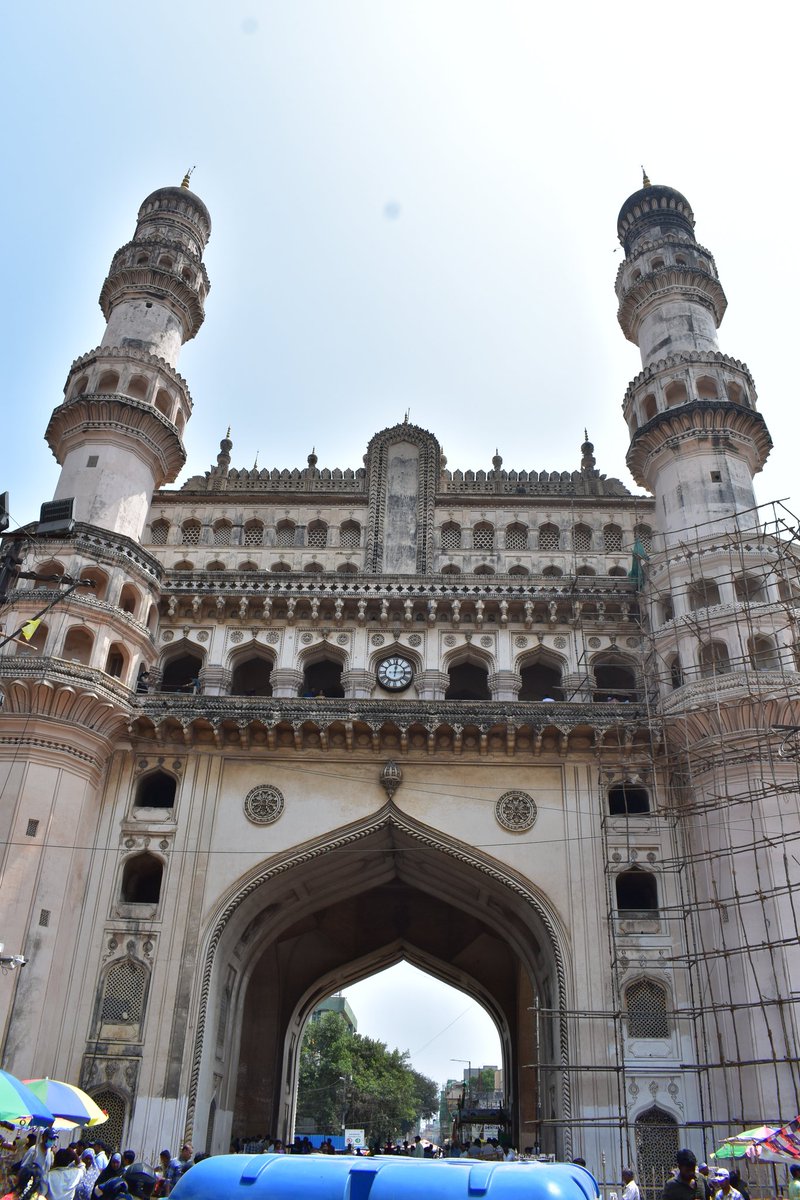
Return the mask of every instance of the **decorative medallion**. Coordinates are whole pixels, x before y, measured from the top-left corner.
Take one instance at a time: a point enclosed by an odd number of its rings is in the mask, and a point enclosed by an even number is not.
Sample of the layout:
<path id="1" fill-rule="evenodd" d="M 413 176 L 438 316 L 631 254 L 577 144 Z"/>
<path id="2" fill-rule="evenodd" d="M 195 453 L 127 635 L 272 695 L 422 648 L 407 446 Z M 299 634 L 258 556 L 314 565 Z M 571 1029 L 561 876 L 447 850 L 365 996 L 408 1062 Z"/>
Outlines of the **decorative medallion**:
<path id="1" fill-rule="evenodd" d="M 244 800 L 244 812 L 248 819 L 255 824 L 271 824 L 281 816 L 285 805 L 284 797 L 278 788 L 272 785 L 260 785 L 250 790 Z"/>
<path id="2" fill-rule="evenodd" d="M 525 832 L 532 828 L 536 820 L 537 812 L 535 802 L 525 791 L 515 790 L 505 792 L 497 801 L 495 807 L 495 815 L 498 822 L 501 826 L 510 832 Z"/>
<path id="3" fill-rule="evenodd" d="M 656 862 L 656 855 L 653 851 L 647 852 L 647 861 L 652 864 Z"/>
<path id="4" fill-rule="evenodd" d="M 173 639 L 174 635 L 173 631 L 169 630 L 165 630 L 161 635 L 162 641 L 167 642 L 171 641 Z"/>
<path id="5" fill-rule="evenodd" d="M 371 641 L 372 645 L 376 646 L 380 646 L 384 644 L 386 638 L 381 634 L 377 633 L 371 636 Z"/>
<path id="6" fill-rule="evenodd" d="M 419 646 L 422 642 L 422 636 L 416 633 L 412 633 L 408 638 L 409 644 L 413 646 Z"/>
<path id="7" fill-rule="evenodd" d="M 491 636 L 485 635 L 481 637 L 480 642 L 482 646 L 487 648 L 493 646 L 493 640 Z"/>
<path id="8" fill-rule="evenodd" d="M 599 648 L 601 645 L 601 639 L 597 637 L 590 637 L 588 640 L 589 647 L 594 648 Z"/>
<path id="9" fill-rule="evenodd" d="M 314 635 L 310 633 L 303 633 L 300 639 L 302 643 L 306 644 L 310 644 L 314 639 Z"/>
<path id="10" fill-rule="evenodd" d="M 631 648 L 639 648 L 641 643 L 640 644 L 640 639 L 631 636 L 631 637 L 626 638 L 626 645 Z"/>
<path id="11" fill-rule="evenodd" d="M 515 638 L 515 645 L 519 648 L 525 648 L 528 644 L 528 640 L 524 635 L 520 635 Z"/>
<path id="12" fill-rule="evenodd" d="M 554 646 L 558 648 L 564 648 L 567 644 L 566 639 L 562 636 L 558 636 L 554 638 Z"/>
<path id="13" fill-rule="evenodd" d="M 209 637 L 209 631 L 203 630 L 197 633 L 197 640 L 201 642 L 208 641 Z"/>
<path id="14" fill-rule="evenodd" d="M 444 644 L 448 646 L 452 646 L 456 644 L 457 639 L 454 634 L 449 634 L 444 637 Z"/>
<path id="15" fill-rule="evenodd" d="M 349 635 L 345 633 L 342 633 L 337 636 L 337 644 L 344 646 L 349 643 Z"/>
<path id="16" fill-rule="evenodd" d="M 244 636 L 241 631 L 237 630 L 230 634 L 230 641 L 234 643 L 238 643 L 242 641 Z"/>
<path id="17" fill-rule="evenodd" d="M 279 632 L 271 631 L 266 634 L 266 641 L 271 644 L 277 644 L 280 638 Z"/>

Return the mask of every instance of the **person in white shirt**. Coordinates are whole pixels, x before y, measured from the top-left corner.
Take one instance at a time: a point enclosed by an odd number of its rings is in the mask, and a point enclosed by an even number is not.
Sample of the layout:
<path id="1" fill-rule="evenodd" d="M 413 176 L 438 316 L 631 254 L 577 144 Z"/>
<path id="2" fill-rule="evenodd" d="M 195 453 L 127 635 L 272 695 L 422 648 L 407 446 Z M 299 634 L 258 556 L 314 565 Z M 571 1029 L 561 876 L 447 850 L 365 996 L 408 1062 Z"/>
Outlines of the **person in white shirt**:
<path id="1" fill-rule="evenodd" d="M 715 1174 L 713 1180 L 715 1200 L 743 1200 L 742 1194 L 732 1185 L 729 1172 L 723 1169 L 719 1169 Z"/>
<path id="2" fill-rule="evenodd" d="M 621 1173 L 623 1187 L 622 1194 L 622 1200 L 640 1200 L 640 1191 L 636 1183 L 633 1171 L 629 1168 L 624 1168 Z"/>

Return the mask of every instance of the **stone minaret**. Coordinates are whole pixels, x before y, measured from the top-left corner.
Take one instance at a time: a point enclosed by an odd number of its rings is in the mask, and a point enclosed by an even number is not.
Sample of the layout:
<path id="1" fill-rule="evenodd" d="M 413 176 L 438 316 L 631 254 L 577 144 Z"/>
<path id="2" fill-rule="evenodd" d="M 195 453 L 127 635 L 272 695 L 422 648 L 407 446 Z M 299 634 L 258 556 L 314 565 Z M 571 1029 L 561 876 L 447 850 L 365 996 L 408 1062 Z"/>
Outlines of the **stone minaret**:
<path id="1" fill-rule="evenodd" d="M 164 187 L 150 194 L 141 206 L 133 239 L 116 252 L 99 298 L 107 324 L 101 346 L 76 360 L 68 375 L 63 403 L 53 412 L 45 435 L 62 469 L 54 499 L 73 500 L 73 519 L 137 539 L 141 536 L 154 489 L 174 480 L 186 460 L 181 435 L 191 412 L 191 396 L 176 366 L 182 344 L 195 336 L 204 318 L 204 302 L 210 286 L 202 255 L 212 227 L 205 203 L 190 191 L 188 174 L 180 187 Z"/>

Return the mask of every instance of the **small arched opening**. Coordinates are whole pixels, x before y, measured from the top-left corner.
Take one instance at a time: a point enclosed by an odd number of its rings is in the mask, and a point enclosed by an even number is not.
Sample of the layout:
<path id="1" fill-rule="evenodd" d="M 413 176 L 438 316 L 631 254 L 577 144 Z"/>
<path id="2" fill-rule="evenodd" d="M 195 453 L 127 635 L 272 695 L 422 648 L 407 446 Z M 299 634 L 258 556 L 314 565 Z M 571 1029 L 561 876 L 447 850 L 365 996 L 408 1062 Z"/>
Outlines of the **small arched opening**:
<path id="1" fill-rule="evenodd" d="M 161 690 L 167 692 L 200 692 L 199 675 L 203 665 L 203 656 L 198 652 L 190 650 L 184 650 L 170 658 L 166 663 L 163 670 Z"/>
<path id="2" fill-rule="evenodd" d="M 592 531 L 590 527 L 582 522 L 573 527 L 572 534 L 572 547 L 575 552 L 584 553 L 591 550 L 592 542 Z"/>
<path id="3" fill-rule="evenodd" d="M 665 389 L 665 399 L 668 407 L 672 407 L 684 404 L 688 401 L 688 394 L 685 382 L 681 380 L 675 380 L 668 384 Z"/>
<path id="4" fill-rule="evenodd" d="M 129 904 L 145 904 L 150 905 L 159 904 L 163 875 L 163 862 L 148 851 L 133 856 L 126 861 L 123 869 L 120 896 L 122 902 Z"/>
<path id="5" fill-rule="evenodd" d="M 309 548 L 326 548 L 328 541 L 328 526 L 323 520 L 317 520 L 310 523 L 307 528 L 307 536 L 306 543 Z"/>
<path id="6" fill-rule="evenodd" d="M 129 659 L 128 652 L 122 644 L 115 642 L 109 648 L 105 666 L 105 673 L 114 677 L 122 679 L 127 670 Z"/>
<path id="7" fill-rule="evenodd" d="M 649 916 L 658 912 L 658 888 L 656 876 L 652 873 L 635 866 L 617 874 L 615 882 L 617 908 L 620 915 L 641 914 Z"/>
<path id="8" fill-rule="evenodd" d="M 637 1149 L 638 1178 L 658 1180 L 660 1189 L 660 1181 L 669 1177 L 675 1163 L 675 1157 L 679 1148 L 679 1129 L 675 1118 L 659 1107 L 652 1106 L 635 1119 L 635 1141 Z"/>
<path id="9" fill-rule="evenodd" d="M 715 400 L 719 398 L 719 391 L 717 381 L 711 377 L 707 376 L 701 376 L 696 381 L 696 389 L 697 395 L 700 400 Z"/>
<path id="10" fill-rule="evenodd" d="M 649 979 L 638 979 L 629 984 L 624 990 L 624 1002 L 627 1013 L 627 1035 L 632 1038 L 667 1038 L 670 1033 L 668 1016 L 667 991 L 659 984 Z"/>
<path id="11" fill-rule="evenodd" d="M 89 594 L 98 600 L 105 600 L 107 595 L 109 580 L 109 576 L 103 571 L 95 567 L 90 567 L 79 570 L 78 575 L 81 580 L 89 580 L 94 586 L 79 590 L 83 596 Z"/>
<path id="12" fill-rule="evenodd" d="M 621 527 L 613 524 L 605 525 L 603 530 L 604 544 L 604 549 L 606 553 L 621 553 L 623 548 L 622 539 L 623 536 Z"/>
<path id="13" fill-rule="evenodd" d="M 595 701 L 628 701 L 635 700 L 637 694 L 635 669 L 630 663 L 619 657 L 608 655 L 594 660 L 593 667 L 595 682 Z"/>
<path id="14" fill-rule="evenodd" d="M 263 545 L 264 539 L 264 526 L 262 522 L 258 520 L 250 520 L 244 524 L 244 535 L 243 542 L 246 547 L 259 547 Z"/>
<path id="15" fill-rule="evenodd" d="M 356 520 L 350 520 L 342 523 L 340 529 L 339 544 L 342 549 L 355 549 L 360 547 L 361 539 L 361 525 Z"/>
<path id="16" fill-rule="evenodd" d="M 231 522 L 227 520 L 220 520 L 215 523 L 213 527 L 213 544 L 216 546 L 227 546 L 231 544 L 232 540 L 232 532 L 233 528 Z"/>
<path id="17" fill-rule="evenodd" d="M 650 393 L 645 396 L 642 404 L 642 408 L 645 421 L 653 420 L 658 415 L 658 406 L 655 394 Z"/>
<path id="18" fill-rule="evenodd" d="M 23 656 L 27 654 L 43 654 L 48 633 L 48 627 L 44 622 L 40 622 L 31 633 L 29 638 L 24 631 L 17 641 L 14 648 L 15 655 Z"/>
<path id="19" fill-rule="evenodd" d="M 519 695 L 519 700 L 536 702 L 551 701 L 563 701 L 564 697 L 562 682 L 562 664 L 555 657 L 541 654 L 526 661 L 521 667 L 522 686 Z"/>
<path id="20" fill-rule="evenodd" d="M 538 547 L 539 551 L 552 551 L 560 549 L 560 531 L 558 527 L 551 523 L 546 523 L 539 527 L 538 532 Z"/>
<path id="21" fill-rule="evenodd" d="M 608 794 L 608 804 L 609 814 L 613 816 L 623 816 L 642 815 L 650 812 L 650 799 L 648 790 L 640 786 L 629 782 L 622 782 L 610 787 Z"/>
<path id="22" fill-rule="evenodd" d="M 111 370 L 107 370 L 100 375 L 97 386 L 98 393 L 116 393 L 119 389 L 120 377 L 118 372 Z"/>
<path id="23" fill-rule="evenodd" d="M 720 641 L 712 641 L 701 646 L 699 660 L 701 678 L 712 678 L 719 674 L 725 674 L 731 671 L 730 657 L 727 645 Z"/>
<path id="24" fill-rule="evenodd" d="M 63 564 L 56 560 L 49 560 L 41 564 L 34 566 L 34 571 L 38 578 L 34 581 L 34 590 L 51 589 L 59 586 L 59 581 L 64 574 L 65 568 Z"/>
<path id="25" fill-rule="evenodd" d="M 148 382 L 142 375 L 133 375 L 129 381 L 126 390 L 127 395 L 132 398 L 142 402 L 146 400 L 148 389 Z"/>
<path id="26" fill-rule="evenodd" d="M 700 579 L 692 582 L 689 586 L 687 593 L 689 608 L 693 611 L 704 608 L 716 606 L 721 603 L 719 587 L 714 580 Z"/>
<path id="27" fill-rule="evenodd" d="M 159 769 L 147 773 L 140 778 L 137 783 L 134 801 L 134 807 L 142 807 L 162 809 L 170 809 L 174 808 L 177 786 L 177 781 L 175 777 L 164 771 Z"/>
<path id="28" fill-rule="evenodd" d="M 275 544 L 280 547 L 289 547 L 295 545 L 295 537 L 296 527 L 294 522 L 288 519 L 278 522 L 276 529 L 276 539 Z"/>
<path id="29" fill-rule="evenodd" d="M 93 635 L 83 626 L 76 626 L 67 631 L 63 646 L 62 658 L 85 665 L 89 664 L 94 643 Z"/>
<path id="30" fill-rule="evenodd" d="M 764 579 L 754 574 L 746 574 L 735 578 L 734 585 L 736 597 L 739 602 L 746 603 L 765 602 L 768 598 Z"/>
<path id="31" fill-rule="evenodd" d="M 479 522 L 473 527 L 472 534 L 472 545 L 474 550 L 486 552 L 494 550 L 495 536 L 495 531 L 494 527 L 490 522 Z"/>
<path id="32" fill-rule="evenodd" d="M 513 551 L 523 551 L 527 549 L 528 537 L 528 530 L 526 525 L 516 522 L 506 528 L 505 546 L 506 550 Z"/>
<path id="33" fill-rule="evenodd" d="M 448 668 L 448 677 L 449 681 L 444 699 L 449 700 L 491 700 L 491 695 L 488 680 L 488 669 L 483 662 L 468 659 L 454 664 Z"/>
<path id="34" fill-rule="evenodd" d="M 751 666 L 754 671 L 781 671 L 781 663 L 779 651 L 772 637 L 764 635 L 753 635 L 748 641 L 748 654 Z"/>
<path id="35" fill-rule="evenodd" d="M 134 585 L 126 582 L 121 589 L 119 600 L 119 606 L 122 611 L 127 613 L 133 617 L 137 616 L 141 600 L 140 594 Z"/>
<path id="36" fill-rule="evenodd" d="M 151 524 L 151 543 L 158 546 L 166 544 L 170 527 L 169 521 L 163 519 L 158 519 Z"/>
<path id="37" fill-rule="evenodd" d="M 165 389 L 161 388 L 156 392 L 155 403 L 155 408 L 166 418 L 170 420 L 174 404 L 173 399 Z"/>
<path id="38" fill-rule="evenodd" d="M 304 666 L 303 681 L 300 693 L 303 697 L 343 698 L 345 693 L 342 684 L 343 663 L 332 657 L 324 657 L 308 663 Z"/>
<path id="39" fill-rule="evenodd" d="M 266 654 L 257 653 L 238 658 L 233 668 L 230 694 L 242 696 L 272 696 L 271 674 L 273 663 L 272 658 Z"/>

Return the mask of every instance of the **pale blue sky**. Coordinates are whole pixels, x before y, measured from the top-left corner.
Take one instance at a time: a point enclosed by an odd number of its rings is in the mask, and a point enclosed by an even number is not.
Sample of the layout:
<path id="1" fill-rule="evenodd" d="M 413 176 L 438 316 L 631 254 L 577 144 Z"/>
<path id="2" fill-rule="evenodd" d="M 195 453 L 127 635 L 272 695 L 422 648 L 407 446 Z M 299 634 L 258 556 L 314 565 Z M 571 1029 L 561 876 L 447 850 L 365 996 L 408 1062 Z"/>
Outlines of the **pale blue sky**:
<path id="1" fill-rule="evenodd" d="M 196 405 L 187 433 L 188 475 L 208 468 L 230 423 L 234 465 L 301 466 L 315 444 L 321 466 L 358 467 L 371 434 L 405 414 L 440 436 L 450 467 L 488 468 L 497 445 L 507 467 L 557 470 L 577 468 L 584 425 L 589 427 L 601 471 L 627 480 L 621 399 L 641 363 L 615 321 L 616 214 L 646 165 L 652 179 L 684 190 L 696 212 L 698 238 L 714 252 L 731 307 L 721 329 L 721 348 L 750 364 L 777 448 L 758 486 L 761 500 L 791 496 L 795 476 L 797 383 L 791 349 L 797 342 L 796 42 L 788 6 L 697 2 L 673 6 L 454 0 L 166 0 L 158 4 L 48 1 L 4 6 L 0 66 L 4 117 L 2 356 L 5 400 L 0 489 L 10 488 L 12 516 L 30 521 L 55 487 L 57 467 L 41 437 L 72 360 L 98 344 L 104 327 L 96 299 L 113 252 L 131 237 L 140 200 L 196 163 L 193 186 L 211 210 L 214 228 L 206 259 L 212 282 L 205 325 L 180 359 Z M 403 985 L 353 999 L 365 1031 L 414 1051 L 458 1009 Z M 497 1061 L 496 1039 L 459 1019 L 435 1056 L 421 1053 L 418 1067 L 439 1078 L 459 1072 L 450 1056 Z M 403 1016 L 416 1006 L 426 1019 L 407 1034 Z"/>

